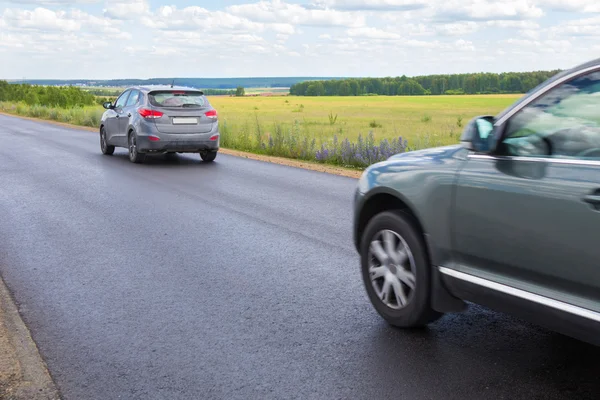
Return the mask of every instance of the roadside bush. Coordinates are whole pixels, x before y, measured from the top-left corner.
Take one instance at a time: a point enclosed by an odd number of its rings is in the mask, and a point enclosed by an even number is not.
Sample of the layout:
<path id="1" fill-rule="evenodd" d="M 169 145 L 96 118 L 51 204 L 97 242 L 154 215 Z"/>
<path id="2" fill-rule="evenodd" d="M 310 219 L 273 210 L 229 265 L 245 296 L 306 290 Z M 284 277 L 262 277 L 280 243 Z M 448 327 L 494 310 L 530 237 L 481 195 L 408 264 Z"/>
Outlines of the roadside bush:
<path id="1" fill-rule="evenodd" d="M 391 142 L 386 139 L 383 140 L 377 145 L 372 131 L 370 131 L 365 140 L 360 134 L 356 143 L 351 142 L 346 138 L 339 144 L 337 136 L 334 136 L 333 143 L 329 145 L 323 144 L 320 149 L 316 154 L 317 161 L 351 167 L 356 167 L 363 168 L 377 162 L 383 161 L 395 154 L 402 153 L 407 149 L 407 141 L 400 137 L 392 140 Z"/>
<path id="2" fill-rule="evenodd" d="M 318 162 L 356 168 L 364 168 L 373 163 L 385 160 L 395 154 L 401 153 L 407 150 L 407 141 L 400 137 L 390 141 L 386 139 L 376 143 L 372 130 L 365 138 L 360 134 L 356 143 L 346 138 L 340 141 L 336 134 L 331 142 L 321 143 L 318 148 L 316 138 L 301 133 L 300 123 L 296 120 L 292 127 L 286 127 L 279 123 L 275 123 L 270 132 L 266 132 L 257 117 L 253 133 L 248 125 L 235 132 L 231 131 L 225 119 L 220 125 L 221 145 L 226 148 L 263 154 Z"/>
<path id="3" fill-rule="evenodd" d="M 29 111 L 28 116 L 36 118 L 44 119 L 48 119 L 49 115 L 49 111 L 48 111 L 47 107 L 36 105 L 30 107 Z"/>
<path id="4" fill-rule="evenodd" d="M 58 110 L 54 109 L 50 109 L 48 114 L 48 118 L 51 120 L 57 121 L 59 120 L 59 116 L 60 114 Z"/>

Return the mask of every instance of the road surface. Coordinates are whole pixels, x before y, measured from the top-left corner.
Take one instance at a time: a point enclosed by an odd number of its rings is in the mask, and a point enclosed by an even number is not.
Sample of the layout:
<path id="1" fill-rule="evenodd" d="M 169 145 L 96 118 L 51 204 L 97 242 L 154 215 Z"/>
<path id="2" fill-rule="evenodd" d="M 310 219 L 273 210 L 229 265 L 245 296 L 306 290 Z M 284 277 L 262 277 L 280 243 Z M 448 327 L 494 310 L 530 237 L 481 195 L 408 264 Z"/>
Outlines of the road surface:
<path id="1" fill-rule="evenodd" d="M 202 164 L 198 156 L 156 157 L 141 165 L 130 164 L 123 148 L 110 157 L 100 154 L 98 135 L 92 133 L 0 115 L 0 272 L 20 307 L 20 311 L 65 399 L 334 399 L 597 399 L 599 391 L 600 349 L 477 306 L 462 314 L 447 316 L 425 330 L 401 331 L 387 326 L 369 305 L 360 280 L 358 260 L 351 243 L 351 204 L 355 181 L 351 179 L 223 155 L 213 164 Z"/>

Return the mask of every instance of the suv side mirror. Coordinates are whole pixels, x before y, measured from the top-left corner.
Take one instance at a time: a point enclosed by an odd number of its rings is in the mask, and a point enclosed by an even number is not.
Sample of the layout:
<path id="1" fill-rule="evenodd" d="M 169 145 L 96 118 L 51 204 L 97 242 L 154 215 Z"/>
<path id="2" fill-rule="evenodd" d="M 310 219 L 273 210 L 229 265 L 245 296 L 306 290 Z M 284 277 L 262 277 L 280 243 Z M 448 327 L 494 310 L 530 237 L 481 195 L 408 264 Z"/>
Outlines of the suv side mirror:
<path id="1" fill-rule="evenodd" d="M 494 117 L 490 116 L 478 116 L 480 117 L 473 118 L 466 126 L 461 137 L 461 142 L 469 149 L 477 152 L 488 153 L 493 151 L 495 147 L 494 124 Z"/>
<path id="2" fill-rule="evenodd" d="M 112 103 L 110 102 L 104 102 L 103 105 L 104 108 L 107 109 L 113 109 L 114 107 Z"/>

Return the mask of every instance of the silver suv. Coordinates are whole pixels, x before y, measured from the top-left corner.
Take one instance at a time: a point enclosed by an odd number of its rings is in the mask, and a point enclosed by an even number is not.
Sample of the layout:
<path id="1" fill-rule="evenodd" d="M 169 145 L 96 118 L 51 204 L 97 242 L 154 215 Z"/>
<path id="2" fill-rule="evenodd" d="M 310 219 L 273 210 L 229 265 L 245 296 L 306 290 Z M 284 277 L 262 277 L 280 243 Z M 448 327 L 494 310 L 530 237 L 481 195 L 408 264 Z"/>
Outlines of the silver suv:
<path id="1" fill-rule="evenodd" d="M 105 110 L 100 123 L 100 142 L 102 153 L 106 155 L 112 155 L 116 147 L 128 148 L 130 161 L 134 163 L 142 163 L 148 154 L 182 153 L 199 153 L 203 161 L 210 162 L 215 160 L 219 147 L 218 115 L 216 110 L 212 107 L 202 91 L 183 87 L 160 86 L 132 87 L 127 89 L 119 96 L 114 105 L 110 102 L 104 103 Z"/>

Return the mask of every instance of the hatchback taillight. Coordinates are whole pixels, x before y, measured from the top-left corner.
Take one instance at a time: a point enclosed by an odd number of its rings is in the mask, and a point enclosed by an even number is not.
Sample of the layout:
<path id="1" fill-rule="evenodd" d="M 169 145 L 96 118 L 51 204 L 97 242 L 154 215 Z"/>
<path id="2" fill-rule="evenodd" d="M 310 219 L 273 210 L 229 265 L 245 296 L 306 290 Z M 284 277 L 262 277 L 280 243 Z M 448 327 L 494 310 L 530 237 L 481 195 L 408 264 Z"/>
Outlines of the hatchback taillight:
<path id="1" fill-rule="evenodd" d="M 138 110 L 138 113 L 144 118 L 148 119 L 152 119 L 161 118 L 163 115 L 163 113 L 159 111 L 147 109 L 146 108 L 142 108 Z"/>
<path id="2" fill-rule="evenodd" d="M 205 113 L 205 116 L 212 119 L 217 119 L 218 115 L 216 110 L 213 109 Z"/>

